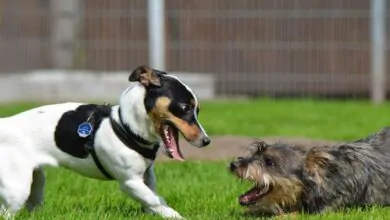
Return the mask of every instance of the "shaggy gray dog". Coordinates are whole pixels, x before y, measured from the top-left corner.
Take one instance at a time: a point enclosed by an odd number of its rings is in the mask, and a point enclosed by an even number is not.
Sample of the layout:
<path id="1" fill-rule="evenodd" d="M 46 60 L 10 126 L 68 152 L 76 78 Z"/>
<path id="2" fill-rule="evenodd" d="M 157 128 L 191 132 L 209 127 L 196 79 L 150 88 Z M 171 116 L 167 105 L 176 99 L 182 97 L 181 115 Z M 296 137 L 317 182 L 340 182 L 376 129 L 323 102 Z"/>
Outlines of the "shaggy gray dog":
<path id="1" fill-rule="evenodd" d="M 230 163 L 230 172 L 242 179 L 254 182 L 254 187 L 239 197 L 239 201 L 242 206 L 246 206 L 263 214 L 281 215 L 294 212 L 321 213 L 342 208 L 357 207 L 364 207 L 372 205 L 387 206 L 390 202 L 390 128 L 385 128 L 381 131 L 357 141 L 331 146 L 304 147 L 278 143 L 270 145 L 260 140 L 253 142 L 250 147 L 251 151 L 250 155 L 245 157 L 238 157 Z"/>

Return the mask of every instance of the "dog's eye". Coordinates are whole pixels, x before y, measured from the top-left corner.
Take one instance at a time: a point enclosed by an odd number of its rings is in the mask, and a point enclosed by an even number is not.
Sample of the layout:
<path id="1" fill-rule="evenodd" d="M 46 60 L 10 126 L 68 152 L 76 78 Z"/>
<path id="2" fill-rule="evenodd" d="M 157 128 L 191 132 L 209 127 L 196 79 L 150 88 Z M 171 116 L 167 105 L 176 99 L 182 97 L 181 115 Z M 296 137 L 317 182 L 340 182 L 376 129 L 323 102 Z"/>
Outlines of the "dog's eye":
<path id="1" fill-rule="evenodd" d="M 273 160 L 269 158 L 265 158 L 264 161 L 266 166 L 274 166 L 274 164 Z"/>
<path id="2" fill-rule="evenodd" d="M 181 110 L 184 112 L 188 112 L 190 110 L 190 106 L 187 104 L 184 104 L 180 105 Z"/>

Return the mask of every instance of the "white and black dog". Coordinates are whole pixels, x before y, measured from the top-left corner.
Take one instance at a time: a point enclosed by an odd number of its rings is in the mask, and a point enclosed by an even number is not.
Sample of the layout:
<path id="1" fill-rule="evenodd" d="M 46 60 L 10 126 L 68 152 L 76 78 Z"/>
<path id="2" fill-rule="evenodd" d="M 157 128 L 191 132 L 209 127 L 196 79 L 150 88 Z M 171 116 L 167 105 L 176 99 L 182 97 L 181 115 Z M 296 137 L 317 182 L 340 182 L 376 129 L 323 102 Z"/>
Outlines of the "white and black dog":
<path id="1" fill-rule="evenodd" d="M 198 121 L 199 104 L 195 95 L 188 86 L 177 78 L 164 72 L 153 69 L 147 66 L 140 66 L 133 71 L 129 77 L 129 81 L 136 82 L 123 92 L 119 105 L 114 106 L 77 103 L 66 103 L 41 106 L 12 116 L 0 119 L 0 187 L 1 209 L 4 215 L 11 217 L 26 205 L 28 209 L 32 210 L 43 203 L 43 195 L 45 180 L 45 175 L 42 167 L 46 165 L 61 166 L 88 177 L 106 180 L 114 179 L 119 182 L 122 191 L 141 203 L 145 209 L 150 212 L 159 214 L 165 218 L 182 218 L 180 214 L 168 206 L 162 198 L 155 191 L 156 183 L 153 165 L 160 142 L 169 157 L 179 160 L 184 160 L 178 145 L 179 131 L 192 146 L 203 147 L 210 143 L 210 139 Z"/>

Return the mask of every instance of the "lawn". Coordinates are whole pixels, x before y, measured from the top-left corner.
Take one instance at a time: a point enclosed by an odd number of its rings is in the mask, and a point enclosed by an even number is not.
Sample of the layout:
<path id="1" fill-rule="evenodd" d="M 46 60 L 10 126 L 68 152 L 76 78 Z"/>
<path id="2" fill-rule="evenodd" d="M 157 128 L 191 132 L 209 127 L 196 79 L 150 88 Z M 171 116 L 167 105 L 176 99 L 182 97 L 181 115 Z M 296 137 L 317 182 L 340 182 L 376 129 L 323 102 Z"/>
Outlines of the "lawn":
<path id="1" fill-rule="evenodd" d="M 273 136 L 302 137 L 315 139 L 346 140 L 356 139 L 378 130 L 382 127 L 390 124 L 390 104 L 375 107 L 364 101 L 325 101 L 303 100 L 263 100 L 219 101 L 202 103 L 202 110 L 199 118 L 210 135 L 219 135 L 224 134 L 262 137 Z M 174 208 L 189 219 L 251 219 L 242 215 L 243 209 L 237 204 L 237 196 L 250 186 L 238 181 L 226 171 L 227 161 L 214 162 L 188 161 L 183 163 L 175 162 L 158 162 L 156 169 L 158 181 L 158 191 L 167 201 Z M 104 182 L 85 178 L 63 169 L 47 168 L 47 180 L 45 206 L 33 213 L 22 212 L 16 219 L 61 219 L 65 220 L 80 219 L 158 219 L 160 218 L 142 214 L 139 209 L 139 205 L 128 198 L 120 192 L 115 182 Z M 377 208 L 373 208 L 365 211 L 352 210 L 347 213 L 336 213 L 323 216 L 301 216 L 300 219 L 387 219 L 390 214 L 390 210 Z M 0 107 L 0 116 L 6 116 L 37 105 L 35 104 L 14 104 Z"/>
<path id="2" fill-rule="evenodd" d="M 189 161 L 184 163 L 174 162 L 160 162 L 156 167 L 156 174 L 158 178 L 158 190 L 172 207 L 177 210 L 189 220 L 246 219 L 254 219 L 247 217 L 243 217 L 243 210 L 238 204 L 237 196 L 250 186 L 246 183 L 242 183 L 234 178 L 227 172 L 225 172 L 226 162 L 203 162 Z M 112 220 L 137 219 L 162 219 L 160 218 L 142 214 L 137 203 L 128 198 L 119 191 L 116 182 L 104 182 L 85 178 L 66 170 L 60 169 L 48 169 L 45 206 L 32 214 L 25 211 L 16 219 L 63 220 L 97 220 L 108 219 Z M 299 219 L 363 219 L 386 219 L 386 216 L 390 216 L 390 210 L 373 208 L 366 212 L 354 210 L 346 214 L 334 214 L 323 216 L 303 216 Z"/>
<path id="3" fill-rule="evenodd" d="M 390 124 L 390 103 L 378 106 L 374 106 L 365 101 L 320 101 L 303 99 L 301 100 L 274 100 L 260 99 L 262 100 L 223 101 L 208 103 L 204 103 L 199 118 L 207 129 L 210 134 L 230 134 L 259 137 L 274 136 L 297 137 L 304 137 L 314 139 L 339 140 L 349 140 L 359 138 Z"/>

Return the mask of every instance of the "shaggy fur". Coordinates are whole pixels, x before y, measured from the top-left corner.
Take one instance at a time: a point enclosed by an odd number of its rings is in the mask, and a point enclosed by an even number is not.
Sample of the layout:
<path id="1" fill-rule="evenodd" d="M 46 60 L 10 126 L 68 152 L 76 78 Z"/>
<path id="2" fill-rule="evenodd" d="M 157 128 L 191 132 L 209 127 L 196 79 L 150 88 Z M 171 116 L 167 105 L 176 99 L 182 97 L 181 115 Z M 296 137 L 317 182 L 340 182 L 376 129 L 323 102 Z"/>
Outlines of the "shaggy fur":
<path id="1" fill-rule="evenodd" d="M 364 207 L 374 205 L 387 206 L 390 202 L 390 129 L 386 128 L 381 131 L 366 138 L 356 141 L 333 146 L 317 146 L 309 147 L 295 146 L 279 143 L 270 145 L 260 140 L 253 142 L 250 155 L 246 157 L 238 157 L 230 163 L 230 171 L 240 178 L 255 182 L 255 187 L 241 196 L 239 200 L 242 205 L 263 214 L 279 215 L 293 212 L 302 211 L 309 213 L 322 213 L 343 208 L 358 207 Z"/>

